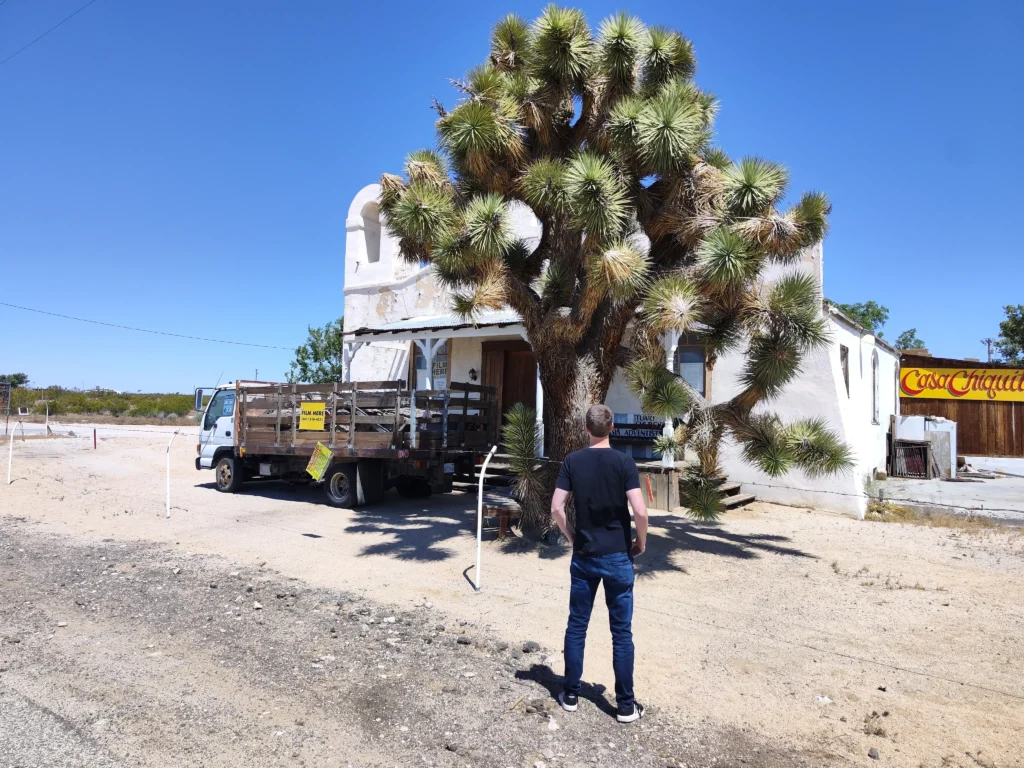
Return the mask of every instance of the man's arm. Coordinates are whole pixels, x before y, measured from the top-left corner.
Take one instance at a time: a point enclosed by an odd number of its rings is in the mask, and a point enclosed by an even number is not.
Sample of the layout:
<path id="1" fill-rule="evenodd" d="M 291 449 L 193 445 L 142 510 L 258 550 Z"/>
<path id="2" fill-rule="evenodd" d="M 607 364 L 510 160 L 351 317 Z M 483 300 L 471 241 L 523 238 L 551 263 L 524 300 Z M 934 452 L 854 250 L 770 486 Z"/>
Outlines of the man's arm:
<path id="1" fill-rule="evenodd" d="M 565 510 L 566 501 L 568 497 L 569 492 L 560 488 L 556 488 L 551 503 L 551 514 L 559 528 L 566 537 L 571 546 L 574 541 L 574 532 L 568 521 Z"/>
<path id="2" fill-rule="evenodd" d="M 648 526 L 648 516 L 646 504 L 642 492 L 640 488 L 634 488 L 626 492 L 627 498 L 632 509 L 635 524 L 637 531 L 637 537 L 633 544 L 632 553 L 634 557 L 644 554 L 646 547 L 646 542 Z"/>

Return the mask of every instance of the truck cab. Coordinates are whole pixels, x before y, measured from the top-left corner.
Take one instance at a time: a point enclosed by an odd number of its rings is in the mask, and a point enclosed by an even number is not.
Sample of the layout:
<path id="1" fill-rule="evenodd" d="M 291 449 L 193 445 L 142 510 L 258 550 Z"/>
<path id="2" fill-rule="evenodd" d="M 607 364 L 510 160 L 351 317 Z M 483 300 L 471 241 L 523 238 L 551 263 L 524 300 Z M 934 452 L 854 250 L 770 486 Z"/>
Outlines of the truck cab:
<path id="1" fill-rule="evenodd" d="M 235 410 L 236 389 L 233 382 L 228 385 L 213 389 L 213 393 L 204 410 L 202 403 L 205 389 L 196 389 L 196 410 L 203 412 L 197 447 L 196 469 L 213 469 L 223 455 L 232 455 L 234 448 Z"/>

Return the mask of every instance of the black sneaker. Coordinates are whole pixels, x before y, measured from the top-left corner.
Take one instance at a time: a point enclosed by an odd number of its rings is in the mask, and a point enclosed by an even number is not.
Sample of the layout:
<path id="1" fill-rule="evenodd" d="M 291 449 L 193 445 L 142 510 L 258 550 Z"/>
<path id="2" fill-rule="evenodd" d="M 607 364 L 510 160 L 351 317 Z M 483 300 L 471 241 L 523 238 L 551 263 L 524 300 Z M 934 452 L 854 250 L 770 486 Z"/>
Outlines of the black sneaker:
<path id="1" fill-rule="evenodd" d="M 640 719 L 644 714 L 644 707 L 638 702 L 634 702 L 633 711 L 627 714 L 620 712 L 617 715 L 618 722 L 623 723 L 630 723 Z"/>
<path id="2" fill-rule="evenodd" d="M 565 711 L 574 712 L 578 709 L 578 695 L 563 691 L 558 694 L 558 701 L 560 705 Z"/>

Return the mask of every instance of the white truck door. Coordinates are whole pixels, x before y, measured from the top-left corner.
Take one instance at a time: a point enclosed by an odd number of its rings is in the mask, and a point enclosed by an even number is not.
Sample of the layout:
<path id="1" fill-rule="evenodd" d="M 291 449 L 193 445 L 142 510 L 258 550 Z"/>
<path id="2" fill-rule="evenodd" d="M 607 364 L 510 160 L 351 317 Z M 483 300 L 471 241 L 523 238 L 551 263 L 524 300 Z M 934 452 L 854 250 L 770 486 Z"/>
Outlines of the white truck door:
<path id="1" fill-rule="evenodd" d="M 200 447 L 199 464 L 201 468 L 212 468 L 214 456 L 218 447 L 225 446 L 231 446 L 234 442 L 234 418 L 236 394 L 235 390 L 222 389 L 216 392 L 208 404 L 204 415 L 199 438 Z"/>

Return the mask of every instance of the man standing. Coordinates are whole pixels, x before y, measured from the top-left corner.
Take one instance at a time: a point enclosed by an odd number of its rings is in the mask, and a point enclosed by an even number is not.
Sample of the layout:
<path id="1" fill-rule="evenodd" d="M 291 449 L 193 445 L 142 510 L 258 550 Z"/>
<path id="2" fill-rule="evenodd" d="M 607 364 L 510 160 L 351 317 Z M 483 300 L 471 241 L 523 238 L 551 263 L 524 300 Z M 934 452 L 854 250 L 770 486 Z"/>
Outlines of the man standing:
<path id="1" fill-rule="evenodd" d="M 633 608 L 633 558 L 645 552 L 648 518 L 635 463 L 632 458 L 610 448 L 609 437 L 613 424 L 613 414 L 604 404 L 590 406 L 586 416 L 586 427 L 590 440 L 590 447 L 569 454 L 563 462 L 552 501 L 553 518 L 572 546 L 570 608 L 564 643 L 565 687 L 557 699 L 564 710 L 577 710 L 582 675 L 586 634 L 598 586 L 603 582 L 613 642 L 613 663 L 618 722 L 629 723 L 641 718 L 645 708 L 634 699 L 633 686 L 634 650 L 631 627 Z M 568 525 L 565 508 L 569 492 L 574 495 L 575 527 Z M 630 515 L 627 500 L 632 509 L 637 531 L 636 539 L 632 540 Z"/>

